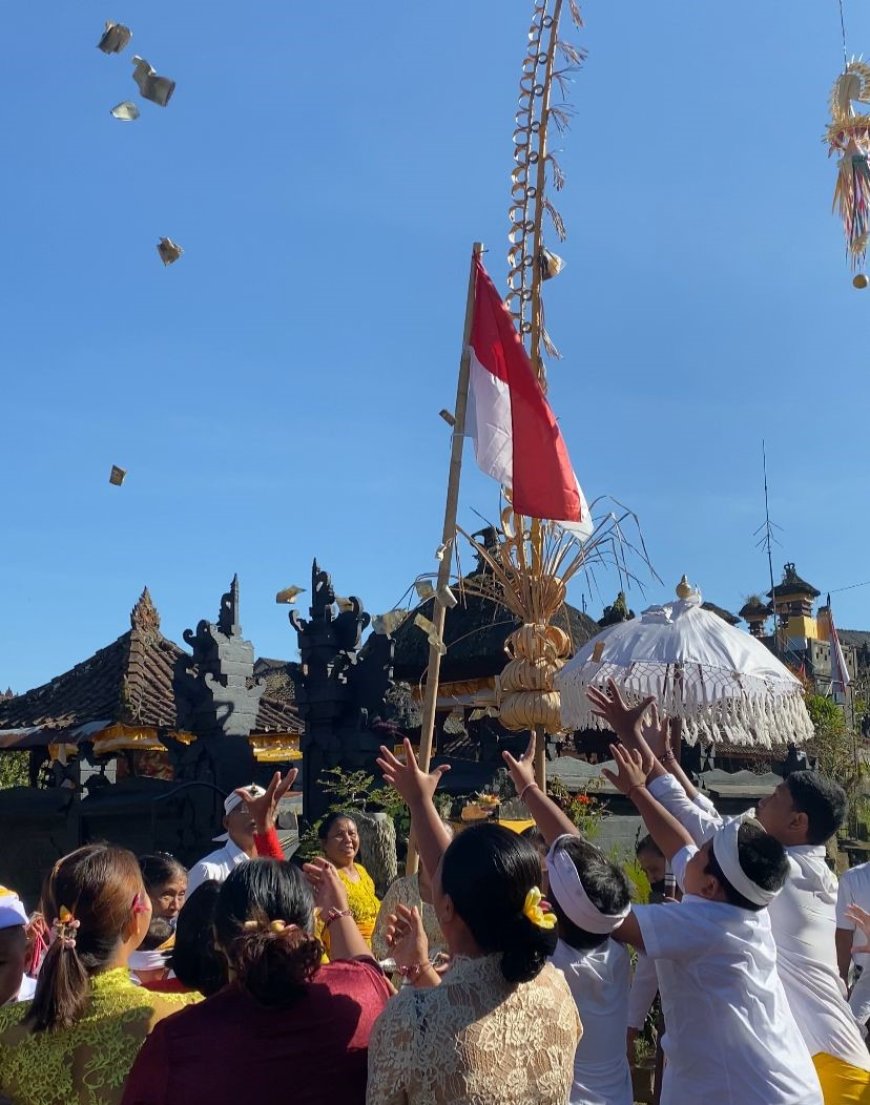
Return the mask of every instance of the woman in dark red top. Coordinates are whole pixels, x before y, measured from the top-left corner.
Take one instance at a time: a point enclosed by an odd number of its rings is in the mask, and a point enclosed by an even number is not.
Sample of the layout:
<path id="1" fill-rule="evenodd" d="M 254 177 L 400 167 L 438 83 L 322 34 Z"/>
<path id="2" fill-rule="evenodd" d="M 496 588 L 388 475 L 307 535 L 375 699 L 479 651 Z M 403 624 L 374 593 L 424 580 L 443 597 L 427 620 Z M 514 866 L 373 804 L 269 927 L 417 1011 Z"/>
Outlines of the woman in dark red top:
<path id="1" fill-rule="evenodd" d="M 237 1105 L 249 1101 L 287 1098 L 297 1105 L 365 1105 L 369 1034 L 393 991 L 370 955 L 349 911 L 345 891 L 333 867 L 321 859 L 307 869 L 317 889 L 317 903 L 329 928 L 335 960 L 322 966 L 322 945 L 313 935 L 313 894 L 305 877 L 292 865 L 269 859 L 255 859 L 236 867 L 220 889 L 215 916 L 216 941 L 229 963 L 230 984 L 203 1003 L 188 1008 L 157 1025 L 140 1052 L 128 1080 L 122 1105 Z"/>

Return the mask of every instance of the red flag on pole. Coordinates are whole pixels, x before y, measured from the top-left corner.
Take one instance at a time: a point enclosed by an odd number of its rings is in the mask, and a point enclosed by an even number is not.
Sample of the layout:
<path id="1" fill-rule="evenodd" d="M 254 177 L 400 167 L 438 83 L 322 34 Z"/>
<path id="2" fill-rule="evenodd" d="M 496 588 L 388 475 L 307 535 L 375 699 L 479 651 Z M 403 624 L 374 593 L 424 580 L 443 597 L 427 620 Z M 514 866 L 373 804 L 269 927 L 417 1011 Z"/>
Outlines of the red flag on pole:
<path id="1" fill-rule="evenodd" d="M 472 400 L 469 423 L 479 467 L 510 490 L 513 509 L 521 515 L 558 521 L 583 540 L 593 532 L 588 506 L 573 469 L 559 425 L 549 405 L 512 318 L 479 259 L 476 263 L 476 289 L 471 333 L 470 396 Z"/>

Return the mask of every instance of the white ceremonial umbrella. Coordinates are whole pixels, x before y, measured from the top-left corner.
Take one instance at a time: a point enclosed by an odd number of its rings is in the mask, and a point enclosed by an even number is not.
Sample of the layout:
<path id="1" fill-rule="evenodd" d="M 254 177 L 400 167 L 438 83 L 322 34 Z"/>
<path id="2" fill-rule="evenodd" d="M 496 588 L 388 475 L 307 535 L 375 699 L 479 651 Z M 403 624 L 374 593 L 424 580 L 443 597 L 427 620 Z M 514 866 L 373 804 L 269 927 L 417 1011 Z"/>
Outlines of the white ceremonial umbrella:
<path id="1" fill-rule="evenodd" d="M 625 698 L 634 702 L 654 694 L 664 715 L 682 720 L 682 736 L 691 744 L 724 741 L 737 745 L 768 747 L 807 740 L 814 732 L 804 701 L 802 684 L 759 640 L 733 627 L 712 612 L 702 609 L 702 597 L 684 578 L 677 590 L 678 601 L 650 608 L 637 618 L 608 627 L 585 644 L 555 678 L 561 697 L 562 718 L 566 729 L 607 729 L 605 722 L 594 716 L 585 692 L 592 686 L 603 688 L 613 678 Z"/>

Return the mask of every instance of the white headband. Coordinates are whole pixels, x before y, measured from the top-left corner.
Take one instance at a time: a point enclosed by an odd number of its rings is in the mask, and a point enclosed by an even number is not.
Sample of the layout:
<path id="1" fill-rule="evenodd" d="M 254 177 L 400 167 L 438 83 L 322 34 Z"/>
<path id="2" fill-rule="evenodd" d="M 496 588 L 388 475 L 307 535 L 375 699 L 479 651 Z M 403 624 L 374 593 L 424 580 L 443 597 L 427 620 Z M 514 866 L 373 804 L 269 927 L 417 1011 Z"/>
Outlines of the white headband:
<path id="1" fill-rule="evenodd" d="M 776 897 L 778 890 L 765 890 L 749 878 L 740 865 L 738 836 L 741 824 L 751 824 L 763 829 L 759 822 L 751 818 L 744 821 L 736 819 L 728 823 L 712 837 L 712 851 L 723 874 L 735 891 L 754 904 L 765 907 Z"/>
<path id="2" fill-rule="evenodd" d="M 228 816 L 245 801 L 240 794 L 234 791 L 225 799 L 224 804 L 225 816 Z M 261 797 L 266 793 L 263 788 L 255 784 L 251 783 L 248 787 L 242 788 L 248 791 L 252 798 L 257 798 Z M 224 842 L 229 840 L 229 833 L 226 832 L 212 838 L 216 842 Z"/>
<path id="3" fill-rule="evenodd" d="M 0 930 L 28 925 L 29 919 L 22 902 L 18 895 L 13 892 L 0 888 L 0 913 Z"/>
<path id="4" fill-rule="evenodd" d="M 609 934 L 625 920 L 631 909 L 630 904 L 617 914 L 611 915 L 602 913 L 590 900 L 584 888 L 576 867 L 569 854 L 559 846 L 563 840 L 574 839 L 570 834 L 565 834 L 554 842 L 547 857 L 549 883 L 555 898 L 567 918 L 584 931 L 594 934 Z"/>

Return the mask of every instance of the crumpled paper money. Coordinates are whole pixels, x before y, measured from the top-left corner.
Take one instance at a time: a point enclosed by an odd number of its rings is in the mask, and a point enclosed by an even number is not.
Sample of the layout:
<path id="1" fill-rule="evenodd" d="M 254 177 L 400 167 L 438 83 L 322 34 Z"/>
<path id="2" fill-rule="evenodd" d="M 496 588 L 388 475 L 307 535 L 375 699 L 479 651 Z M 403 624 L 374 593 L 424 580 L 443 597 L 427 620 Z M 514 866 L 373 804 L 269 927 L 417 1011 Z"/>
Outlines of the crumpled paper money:
<path id="1" fill-rule="evenodd" d="M 435 625 L 421 614 L 417 614 L 414 619 L 414 625 L 426 633 L 429 644 L 435 648 L 442 657 L 447 654 L 447 648 L 440 636 L 438 634 Z"/>
<path id="2" fill-rule="evenodd" d="M 306 589 L 293 585 L 277 592 L 275 601 L 279 604 L 292 604 L 300 594 L 304 593 Z"/>
<path id="3" fill-rule="evenodd" d="M 159 255 L 165 266 L 175 263 L 182 255 L 184 251 L 181 247 L 168 238 L 161 238 L 157 244 L 157 248 Z"/>
<path id="4" fill-rule="evenodd" d="M 408 616 L 409 611 L 405 609 L 394 609 L 383 614 L 375 615 L 372 619 L 372 629 L 377 634 L 391 637 L 404 622 Z"/>
<path id="5" fill-rule="evenodd" d="M 139 118 L 140 113 L 138 106 L 131 101 L 125 101 L 116 105 L 111 111 L 111 115 L 116 119 L 127 122 L 134 121 Z"/>
<path id="6" fill-rule="evenodd" d="M 135 67 L 132 75 L 143 98 L 165 107 L 168 103 L 176 87 L 176 82 L 166 77 L 159 76 L 151 65 L 143 58 L 134 55 L 132 60 Z"/>
<path id="7" fill-rule="evenodd" d="M 115 23 L 108 20 L 105 25 L 105 30 L 97 46 L 103 53 L 109 54 L 122 52 L 129 43 L 132 37 L 132 31 L 124 25 Z"/>

